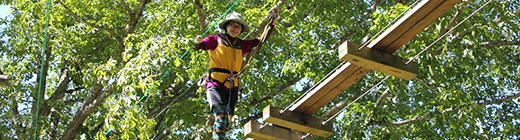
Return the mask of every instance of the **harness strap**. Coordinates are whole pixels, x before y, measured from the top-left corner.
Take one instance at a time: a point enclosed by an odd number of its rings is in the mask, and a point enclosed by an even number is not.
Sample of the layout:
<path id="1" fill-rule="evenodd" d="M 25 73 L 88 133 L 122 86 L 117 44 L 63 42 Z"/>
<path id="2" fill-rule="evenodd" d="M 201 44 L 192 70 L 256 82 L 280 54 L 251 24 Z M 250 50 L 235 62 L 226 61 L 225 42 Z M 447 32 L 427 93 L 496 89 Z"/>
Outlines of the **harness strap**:
<path id="1" fill-rule="evenodd" d="M 238 72 L 236 71 L 231 72 L 230 70 L 219 68 L 212 68 L 208 70 L 209 74 L 208 79 L 206 79 L 210 82 L 216 82 L 222 85 L 223 85 L 227 82 L 230 82 L 234 80 L 236 76 L 237 78 L 238 76 Z M 211 79 L 211 74 L 214 72 L 218 72 L 225 73 L 229 74 L 228 78 L 225 81 L 221 82 L 212 78 Z M 230 89 L 232 89 L 234 85 L 232 84 L 234 83 L 230 83 Z"/>
<path id="2" fill-rule="evenodd" d="M 224 73 L 231 74 L 231 71 L 226 69 L 218 68 L 211 68 L 210 70 L 209 68 L 209 73 L 215 72 L 219 72 Z M 233 74 L 238 74 L 238 72 L 237 71 L 233 71 Z"/>
<path id="3" fill-rule="evenodd" d="M 208 81 L 212 82 L 216 82 L 221 83 L 221 82 L 210 77 L 213 72 L 218 72 L 225 73 L 229 74 L 228 78 L 220 85 L 224 86 L 225 82 L 230 82 L 230 88 L 228 96 L 229 96 L 228 102 L 227 106 L 229 110 L 230 108 L 231 97 L 234 87 L 234 82 L 235 77 L 238 77 L 238 72 L 236 71 L 231 72 L 230 70 L 219 68 L 213 68 L 209 69 L 209 72 Z"/>

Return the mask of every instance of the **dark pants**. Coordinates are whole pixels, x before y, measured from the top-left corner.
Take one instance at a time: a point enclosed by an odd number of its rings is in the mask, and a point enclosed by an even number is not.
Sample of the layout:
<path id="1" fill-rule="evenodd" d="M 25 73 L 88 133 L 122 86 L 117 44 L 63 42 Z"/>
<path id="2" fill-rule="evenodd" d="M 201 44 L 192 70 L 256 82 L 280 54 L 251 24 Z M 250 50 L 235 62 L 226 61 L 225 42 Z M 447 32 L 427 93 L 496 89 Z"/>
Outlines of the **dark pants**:
<path id="1" fill-rule="evenodd" d="M 229 107 L 231 117 L 234 113 L 234 110 L 237 103 L 238 97 L 238 92 L 237 88 L 233 88 L 230 97 L 230 91 L 226 90 L 224 86 L 213 86 L 207 89 L 207 98 L 213 113 L 215 108 L 224 106 Z"/>
<path id="2" fill-rule="evenodd" d="M 215 118 L 215 122 L 213 128 L 213 133 L 212 140 L 225 140 L 227 131 L 230 129 L 230 116 L 233 116 L 235 106 L 237 102 L 237 89 L 235 88 L 230 91 L 226 90 L 224 86 L 213 86 L 207 89 L 207 97 L 212 111 Z"/>

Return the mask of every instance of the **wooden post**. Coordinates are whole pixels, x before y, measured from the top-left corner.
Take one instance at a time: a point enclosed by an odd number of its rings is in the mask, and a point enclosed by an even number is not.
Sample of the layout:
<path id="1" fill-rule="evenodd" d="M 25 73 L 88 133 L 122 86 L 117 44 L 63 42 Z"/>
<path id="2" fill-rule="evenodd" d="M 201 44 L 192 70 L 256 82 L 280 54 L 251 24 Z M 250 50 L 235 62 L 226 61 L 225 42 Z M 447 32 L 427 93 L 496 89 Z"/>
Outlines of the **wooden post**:
<path id="1" fill-rule="evenodd" d="M 299 131 L 304 132 L 323 137 L 327 138 L 329 136 L 333 134 L 333 126 L 331 122 L 325 125 L 322 125 L 323 120 L 322 120 L 311 115 L 303 114 L 304 113 L 290 111 L 288 110 L 281 114 L 282 108 L 280 108 L 269 105 L 263 109 L 263 119 L 265 122 L 269 122 L 273 124 L 288 128 Z"/>

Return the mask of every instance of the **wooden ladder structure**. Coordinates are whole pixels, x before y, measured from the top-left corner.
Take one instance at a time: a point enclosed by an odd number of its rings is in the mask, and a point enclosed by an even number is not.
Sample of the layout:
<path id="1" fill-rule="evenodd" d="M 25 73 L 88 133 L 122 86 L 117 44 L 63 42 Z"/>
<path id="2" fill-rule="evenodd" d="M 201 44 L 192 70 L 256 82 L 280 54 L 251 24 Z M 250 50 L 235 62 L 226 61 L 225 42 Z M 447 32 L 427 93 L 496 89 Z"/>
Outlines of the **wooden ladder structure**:
<path id="1" fill-rule="evenodd" d="M 395 52 L 428 26 L 462 0 L 422 0 L 406 14 L 371 42 L 365 47 L 361 49 L 359 44 L 347 41 L 342 44 L 339 48 L 339 59 L 349 62 L 339 66 L 325 79 L 312 89 L 302 98 L 286 111 L 281 114 L 281 109 L 273 106 L 267 106 L 263 111 L 263 120 L 274 125 L 267 127 L 262 127 L 256 122 L 251 121 L 244 126 L 244 132 L 245 136 L 256 139 L 302 139 L 301 134 L 293 131 L 287 132 L 287 128 L 298 131 L 304 132 L 323 137 L 327 137 L 333 134 L 332 123 L 322 125 L 322 120 L 311 115 L 316 112 L 340 94 L 362 78 L 373 69 L 406 80 L 410 80 L 417 76 L 418 72 L 418 64 L 413 62 L 405 65 L 406 59 L 391 54 Z"/>

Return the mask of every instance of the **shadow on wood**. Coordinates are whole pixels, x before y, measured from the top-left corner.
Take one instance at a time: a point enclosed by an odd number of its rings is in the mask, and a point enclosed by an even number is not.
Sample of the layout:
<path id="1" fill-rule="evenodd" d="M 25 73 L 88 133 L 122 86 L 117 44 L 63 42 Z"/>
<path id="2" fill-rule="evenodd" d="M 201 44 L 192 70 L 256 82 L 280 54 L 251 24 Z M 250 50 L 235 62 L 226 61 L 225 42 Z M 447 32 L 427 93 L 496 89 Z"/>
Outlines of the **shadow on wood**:
<path id="1" fill-rule="evenodd" d="M 7 84 L 8 80 L 8 76 L 6 75 L 0 75 L 0 86 L 1 88 L 5 88 Z"/>

